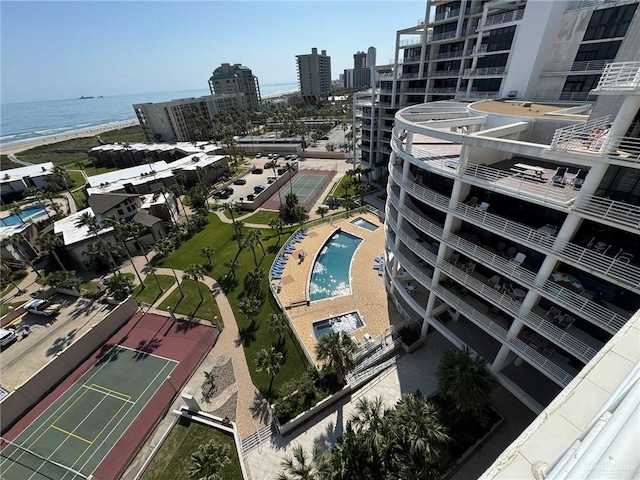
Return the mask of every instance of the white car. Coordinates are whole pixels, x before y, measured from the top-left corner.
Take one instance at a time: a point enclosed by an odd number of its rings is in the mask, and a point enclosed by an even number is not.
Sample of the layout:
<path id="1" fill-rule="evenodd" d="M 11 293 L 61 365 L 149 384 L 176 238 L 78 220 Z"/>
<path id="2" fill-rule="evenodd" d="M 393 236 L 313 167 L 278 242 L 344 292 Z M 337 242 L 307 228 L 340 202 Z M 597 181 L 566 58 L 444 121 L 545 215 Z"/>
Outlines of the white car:
<path id="1" fill-rule="evenodd" d="M 17 340 L 17 336 L 14 330 L 12 329 L 8 329 L 0 328 L 0 348 L 10 344 Z"/>
<path id="2" fill-rule="evenodd" d="M 255 156 L 255 158 L 260 158 L 262 157 L 262 153 L 257 153 Z"/>

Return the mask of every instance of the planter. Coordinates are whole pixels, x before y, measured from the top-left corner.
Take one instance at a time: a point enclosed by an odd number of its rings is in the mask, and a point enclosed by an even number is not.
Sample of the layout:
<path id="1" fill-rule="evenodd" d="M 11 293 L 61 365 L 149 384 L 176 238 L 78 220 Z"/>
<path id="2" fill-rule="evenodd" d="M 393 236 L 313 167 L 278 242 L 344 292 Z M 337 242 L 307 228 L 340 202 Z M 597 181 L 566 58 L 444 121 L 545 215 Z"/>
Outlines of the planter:
<path id="1" fill-rule="evenodd" d="M 424 339 L 420 338 L 420 339 L 414 342 L 410 345 L 404 344 L 406 343 L 401 343 L 402 348 L 406 353 L 411 354 L 421 346 L 424 344 Z"/>

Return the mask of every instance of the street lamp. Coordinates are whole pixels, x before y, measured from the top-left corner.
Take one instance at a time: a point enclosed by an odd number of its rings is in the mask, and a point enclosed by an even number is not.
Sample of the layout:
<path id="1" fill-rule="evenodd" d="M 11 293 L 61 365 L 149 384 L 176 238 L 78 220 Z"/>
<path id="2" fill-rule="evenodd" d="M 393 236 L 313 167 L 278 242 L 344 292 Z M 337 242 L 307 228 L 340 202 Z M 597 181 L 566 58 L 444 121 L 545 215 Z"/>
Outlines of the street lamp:
<path id="1" fill-rule="evenodd" d="M 167 310 L 169 313 L 172 320 L 176 321 L 176 318 L 173 312 L 173 310 L 171 306 L 167 306 Z"/>

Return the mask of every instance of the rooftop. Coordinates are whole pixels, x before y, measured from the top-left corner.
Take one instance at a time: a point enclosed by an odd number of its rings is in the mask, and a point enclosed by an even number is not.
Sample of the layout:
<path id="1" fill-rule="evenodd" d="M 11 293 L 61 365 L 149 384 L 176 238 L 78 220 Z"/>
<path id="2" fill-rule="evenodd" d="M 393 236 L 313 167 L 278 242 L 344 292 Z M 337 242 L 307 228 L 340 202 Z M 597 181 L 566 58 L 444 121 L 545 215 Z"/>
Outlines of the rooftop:
<path id="1" fill-rule="evenodd" d="M 526 101 L 502 101 L 491 100 L 487 101 L 476 102 L 470 105 L 471 109 L 482 112 L 523 117 L 542 117 L 566 120 L 580 121 L 588 119 L 588 111 L 590 106 L 586 105 L 578 107 L 572 107 L 565 105 L 556 105 L 535 103 Z M 585 114 L 577 114 L 580 110 Z"/>
<path id="2" fill-rule="evenodd" d="M 44 163 L 11 169 L 3 170 L 0 176 L 0 183 L 8 182 L 21 179 L 25 177 L 51 174 L 54 167 L 53 162 Z"/>
<path id="3" fill-rule="evenodd" d="M 70 215 L 54 223 L 54 233 L 62 236 L 65 247 L 82 241 L 87 240 L 95 236 L 95 234 L 91 232 L 87 226 L 78 226 L 77 223 L 84 213 L 88 213 L 92 216 L 96 216 L 91 208 L 87 208 Z M 110 226 L 108 228 L 104 228 L 97 233 L 101 234 L 114 230 Z"/>

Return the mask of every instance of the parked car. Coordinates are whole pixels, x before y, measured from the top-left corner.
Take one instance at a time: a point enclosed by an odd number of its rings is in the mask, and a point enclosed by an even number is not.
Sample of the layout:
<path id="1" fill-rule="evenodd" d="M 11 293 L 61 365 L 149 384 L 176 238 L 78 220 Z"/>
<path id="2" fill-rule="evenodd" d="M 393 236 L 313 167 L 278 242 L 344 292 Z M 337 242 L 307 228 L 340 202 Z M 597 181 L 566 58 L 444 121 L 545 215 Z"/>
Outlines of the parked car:
<path id="1" fill-rule="evenodd" d="M 262 153 L 258 152 L 255 156 L 255 158 L 260 158 L 262 157 Z"/>
<path id="2" fill-rule="evenodd" d="M 246 179 L 242 178 L 239 178 L 232 182 L 236 185 L 245 185 L 247 183 Z"/>
<path id="3" fill-rule="evenodd" d="M 50 317 L 55 315 L 59 312 L 62 307 L 62 305 L 49 302 L 48 300 L 40 299 L 35 299 L 37 300 L 32 300 L 24 304 L 24 307 L 27 312 L 39 315 Z"/>
<path id="4" fill-rule="evenodd" d="M 277 179 L 278 178 L 274 176 L 271 176 L 267 177 L 267 182 L 270 184 L 274 183 Z"/>
<path id="5" fill-rule="evenodd" d="M 255 186 L 254 187 L 254 192 L 257 194 L 261 192 L 267 188 L 263 185 L 257 185 Z"/>
<path id="6" fill-rule="evenodd" d="M 263 168 L 261 166 L 257 166 L 250 172 L 253 174 L 262 174 L 263 172 Z"/>
<path id="7" fill-rule="evenodd" d="M 17 336 L 14 329 L 8 329 L 0 328 L 0 348 L 4 347 L 12 343 L 17 340 Z"/>
<path id="8" fill-rule="evenodd" d="M 299 158 L 299 155 L 297 154 L 292 154 L 290 158 L 291 160 L 295 160 Z"/>

